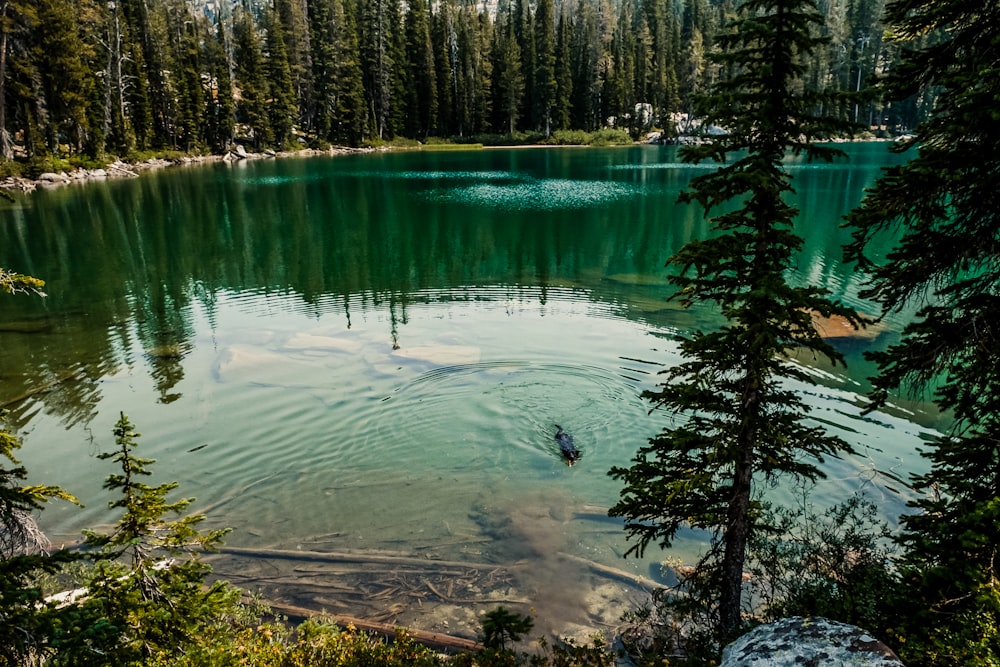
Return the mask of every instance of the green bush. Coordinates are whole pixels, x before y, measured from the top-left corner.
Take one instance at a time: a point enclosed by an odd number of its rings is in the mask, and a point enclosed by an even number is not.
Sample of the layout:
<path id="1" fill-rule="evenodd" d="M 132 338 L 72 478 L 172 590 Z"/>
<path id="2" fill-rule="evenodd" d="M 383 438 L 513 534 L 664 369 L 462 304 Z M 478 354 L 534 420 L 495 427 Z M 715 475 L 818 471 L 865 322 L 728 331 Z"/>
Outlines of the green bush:
<path id="1" fill-rule="evenodd" d="M 597 146 L 624 145 L 632 145 L 634 142 L 627 130 L 618 128 L 602 128 L 593 134 L 590 145 Z"/>
<path id="2" fill-rule="evenodd" d="M 543 143 L 554 145 L 580 145 L 578 146 L 589 145 L 592 141 L 594 136 L 590 133 L 582 130 L 557 130 Z"/>
<path id="3" fill-rule="evenodd" d="M 22 177 L 24 174 L 26 165 L 22 162 L 17 160 L 12 160 L 0 159 L 0 179 L 11 177 Z"/>
<path id="4" fill-rule="evenodd" d="M 860 495 L 856 495 L 819 516 L 805 504 L 797 509 L 775 509 L 769 524 L 775 527 L 772 533 L 755 536 L 751 546 L 750 572 L 756 597 L 761 603 L 760 613 L 768 620 L 791 616 L 820 616 L 863 628 L 890 645 L 893 638 L 886 628 L 895 614 L 891 609 L 900 579 L 892 564 L 894 554 L 889 527 L 878 518 L 878 507 Z"/>

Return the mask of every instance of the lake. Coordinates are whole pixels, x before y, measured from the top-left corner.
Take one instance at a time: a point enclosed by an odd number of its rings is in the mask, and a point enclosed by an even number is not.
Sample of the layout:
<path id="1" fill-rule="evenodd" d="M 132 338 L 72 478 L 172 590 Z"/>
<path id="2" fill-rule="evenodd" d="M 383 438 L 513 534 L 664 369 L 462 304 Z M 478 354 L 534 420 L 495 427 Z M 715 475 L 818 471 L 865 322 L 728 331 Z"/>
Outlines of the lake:
<path id="1" fill-rule="evenodd" d="M 628 546 L 620 523 L 605 516 L 620 489 L 606 471 L 627 464 L 637 448 L 669 422 L 639 397 L 656 384 L 658 371 L 678 361 L 676 336 L 717 321 L 710 310 L 683 310 L 669 300 L 665 261 L 680 245 L 710 233 L 700 210 L 675 201 L 692 177 L 712 167 L 681 164 L 673 146 L 600 149 L 506 149 L 456 152 L 403 152 L 222 163 L 164 170 L 134 179 L 44 190 L 0 208 L 0 266 L 46 279 L 48 296 L 0 298 L 0 402 L 25 440 L 21 456 L 34 481 L 61 485 L 80 498 L 85 508 L 55 502 L 41 516 L 42 527 L 57 541 L 75 541 L 81 529 L 113 521 L 101 484 L 112 468 L 95 456 L 113 448 L 112 426 L 123 410 L 143 434 L 138 454 L 155 459 L 153 483 L 175 480 L 212 527 L 233 527 L 226 544 L 243 550 L 212 557 L 217 573 L 278 602 L 465 635 L 476 634 L 479 615 L 500 603 L 535 616 L 539 633 L 614 627 L 620 612 L 643 601 L 642 579 L 661 576 L 660 561 L 692 562 L 704 536 L 684 533 L 670 553 L 651 548 L 644 559 L 621 558 Z M 801 358 L 820 384 L 799 388 L 816 421 L 855 445 L 859 455 L 825 463 L 828 479 L 811 491 L 810 501 L 821 508 L 863 489 L 893 521 L 907 498 L 899 479 L 924 467 L 915 450 L 943 423 L 932 407 L 911 399 L 869 416 L 860 412 L 871 368 L 861 354 L 894 341 L 907 316 L 902 314 L 871 335 L 838 341 L 848 369 Z M 790 160 L 805 245 L 790 279 L 819 285 L 862 312 L 877 312 L 858 297 L 862 278 L 841 263 L 842 218 L 886 165 L 902 161 L 883 144 L 848 145 L 849 160 L 827 165 Z M 572 468 L 563 462 L 554 439 L 557 423 L 571 433 L 583 456 Z M 768 490 L 777 500 L 793 503 L 800 492 L 793 487 Z"/>

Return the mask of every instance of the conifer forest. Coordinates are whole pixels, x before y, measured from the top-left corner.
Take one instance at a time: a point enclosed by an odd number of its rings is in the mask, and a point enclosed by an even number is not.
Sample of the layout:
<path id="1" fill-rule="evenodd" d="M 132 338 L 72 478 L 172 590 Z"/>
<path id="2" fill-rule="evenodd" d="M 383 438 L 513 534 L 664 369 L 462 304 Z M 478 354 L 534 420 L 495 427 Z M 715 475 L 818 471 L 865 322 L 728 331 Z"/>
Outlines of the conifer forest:
<path id="1" fill-rule="evenodd" d="M 0 10 L 0 122 L 3 157 L 29 159 L 51 155 L 98 159 L 144 151 L 220 152 L 237 140 L 249 149 L 364 145 L 400 138 L 423 140 L 430 136 L 472 141 L 477 137 L 546 137 L 559 130 L 627 129 L 635 139 L 657 128 L 666 139 L 689 128 L 693 98 L 720 76 L 713 59 L 718 34 L 736 12 L 734 0 L 414 0 L 3 0 Z M 809 55 L 803 84 L 852 92 L 866 89 L 893 67 L 899 48 L 886 38 L 881 22 L 884 0 L 825 0 L 819 3 L 827 45 Z M 930 105 L 917 97 L 894 106 L 856 100 L 826 111 L 879 133 L 896 134 L 915 125 Z"/>

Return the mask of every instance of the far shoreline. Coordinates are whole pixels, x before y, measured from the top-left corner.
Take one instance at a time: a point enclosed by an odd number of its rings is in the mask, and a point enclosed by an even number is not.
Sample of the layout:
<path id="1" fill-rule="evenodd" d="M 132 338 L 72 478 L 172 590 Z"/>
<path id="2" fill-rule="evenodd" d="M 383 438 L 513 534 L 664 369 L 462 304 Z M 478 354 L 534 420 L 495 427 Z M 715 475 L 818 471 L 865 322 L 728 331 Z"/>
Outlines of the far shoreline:
<path id="1" fill-rule="evenodd" d="M 384 152 L 458 152 L 480 150 L 623 148 L 648 145 L 663 146 L 684 144 L 683 140 L 672 144 L 637 141 L 630 144 L 555 144 L 535 143 L 513 144 L 488 144 L 434 143 L 409 146 L 389 145 L 378 147 L 356 147 L 333 146 L 327 149 L 306 148 L 286 151 L 267 150 L 257 153 L 248 152 L 240 145 L 224 154 L 188 155 L 179 158 L 157 157 L 138 162 L 127 162 L 119 159 L 107 164 L 104 168 L 88 169 L 79 167 L 69 172 L 45 172 L 34 178 L 10 176 L 0 180 L 0 196 L 14 202 L 14 195 L 28 195 L 38 190 L 101 181 L 137 178 L 143 174 L 169 167 L 179 167 L 220 162 L 229 164 L 239 162 L 266 159 L 323 157 Z M 888 143 L 894 139 L 872 138 L 834 140 L 826 143 Z"/>

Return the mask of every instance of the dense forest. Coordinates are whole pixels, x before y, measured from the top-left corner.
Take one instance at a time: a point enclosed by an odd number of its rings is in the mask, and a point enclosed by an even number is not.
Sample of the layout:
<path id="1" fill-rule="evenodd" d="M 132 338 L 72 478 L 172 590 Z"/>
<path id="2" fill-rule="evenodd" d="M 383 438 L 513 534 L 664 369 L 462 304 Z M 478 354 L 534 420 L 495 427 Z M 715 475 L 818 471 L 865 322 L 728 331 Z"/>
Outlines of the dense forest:
<path id="1" fill-rule="evenodd" d="M 668 137 L 689 129 L 693 98 L 720 76 L 712 59 L 721 31 L 736 12 L 734 0 L 434 0 L 4 0 L 0 4 L 0 149 L 5 160 L 52 156 L 100 159 L 151 150 L 222 151 L 237 141 L 252 149 L 373 144 L 398 138 L 423 140 L 430 136 L 472 141 L 487 135 L 546 137 L 558 130 L 592 131 L 609 126 L 627 130 L 636 138 L 658 128 Z M 823 32 L 829 43 L 808 55 L 804 85 L 860 91 L 891 70 L 899 55 L 881 26 L 884 0 L 822 0 Z M 918 123 L 929 104 L 915 97 L 905 103 L 852 102 L 824 110 L 879 132 L 897 133 Z"/>

